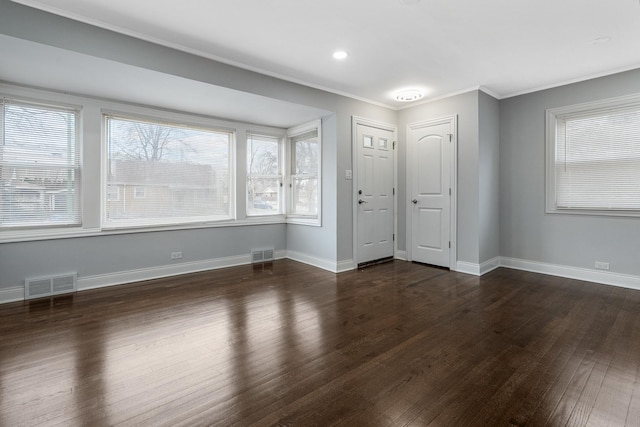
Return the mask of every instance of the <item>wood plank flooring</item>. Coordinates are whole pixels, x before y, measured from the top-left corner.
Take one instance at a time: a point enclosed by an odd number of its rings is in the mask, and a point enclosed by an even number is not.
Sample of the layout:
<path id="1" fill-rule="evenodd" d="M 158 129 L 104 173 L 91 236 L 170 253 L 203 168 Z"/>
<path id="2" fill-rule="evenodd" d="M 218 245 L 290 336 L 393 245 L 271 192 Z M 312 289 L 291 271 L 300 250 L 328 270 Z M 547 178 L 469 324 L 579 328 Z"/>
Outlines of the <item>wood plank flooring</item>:
<path id="1" fill-rule="evenodd" d="M 0 306 L 0 426 L 177 426 L 280 425 L 313 426 L 640 426 L 640 292 L 501 268 L 481 278 L 399 260 L 337 275 L 284 259 L 267 265 L 237 267 L 80 293 L 70 296 Z"/>

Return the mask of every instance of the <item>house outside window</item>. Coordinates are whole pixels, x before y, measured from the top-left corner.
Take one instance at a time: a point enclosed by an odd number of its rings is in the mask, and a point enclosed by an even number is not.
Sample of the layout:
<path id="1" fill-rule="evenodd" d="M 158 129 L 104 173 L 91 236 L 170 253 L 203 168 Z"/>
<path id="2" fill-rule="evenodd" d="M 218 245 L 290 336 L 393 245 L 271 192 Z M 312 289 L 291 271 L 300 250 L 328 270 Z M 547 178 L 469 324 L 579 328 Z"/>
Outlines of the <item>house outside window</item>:
<path id="1" fill-rule="evenodd" d="M 312 224 L 320 224 L 321 200 L 321 125 L 319 120 L 314 122 L 294 128 L 289 130 L 288 134 L 290 158 L 289 206 L 288 213 L 289 217 L 297 218 Z"/>
<path id="2" fill-rule="evenodd" d="M 1 140 L 0 155 L 0 229 L 29 228 L 43 228 L 81 225 L 80 198 L 80 158 L 78 128 L 80 112 L 78 108 L 41 104 L 16 100 L 3 99 L 1 104 L 0 129 Z"/>
<path id="3" fill-rule="evenodd" d="M 281 214 L 282 175 L 281 170 L 281 137 L 248 133 L 247 138 L 247 215 L 252 216 L 274 215 Z"/>
<path id="4" fill-rule="evenodd" d="M 232 132 L 201 128 L 178 124 L 170 124 L 140 118 L 114 115 L 105 115 L 108 174 L 106 180 L 108 188 L 117 188 L 120 196 L 116 201 L 106 197 L 104 219 L 105 227 L 167 225 L 226 220 L 232 218 L 231 194 L 233 169 L 231 159 Z"/>

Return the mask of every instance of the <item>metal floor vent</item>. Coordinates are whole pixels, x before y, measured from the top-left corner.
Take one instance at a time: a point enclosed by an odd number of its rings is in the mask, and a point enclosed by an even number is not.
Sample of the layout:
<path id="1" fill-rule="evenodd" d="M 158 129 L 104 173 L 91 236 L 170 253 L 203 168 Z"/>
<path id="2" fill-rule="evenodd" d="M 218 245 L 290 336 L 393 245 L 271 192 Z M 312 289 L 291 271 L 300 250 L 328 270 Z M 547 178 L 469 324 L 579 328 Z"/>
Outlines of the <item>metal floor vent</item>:
<path id="1" fill-rule="evenodd" d="M 274 261 L 275 252 L 275 248 L 270 248 L 266 249 L 251 249 L 251 263 L 258 263 L 270 261 Z"/>
<path id="2" fill-rule="evenodd" d="M 71 274 L 25 279 L 25 299 L 31 299 L 62 294 L 77 292 L 77 273 L 73 273 Z"/>

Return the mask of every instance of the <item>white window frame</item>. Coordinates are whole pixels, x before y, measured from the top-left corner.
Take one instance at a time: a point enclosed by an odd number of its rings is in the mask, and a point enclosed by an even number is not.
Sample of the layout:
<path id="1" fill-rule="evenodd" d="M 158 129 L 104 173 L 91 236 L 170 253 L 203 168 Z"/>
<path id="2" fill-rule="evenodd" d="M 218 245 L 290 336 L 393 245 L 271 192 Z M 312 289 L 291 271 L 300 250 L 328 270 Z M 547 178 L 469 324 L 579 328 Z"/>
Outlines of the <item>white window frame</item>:
<path id="1" fill-rule="evenodd" d="M 258 219 L 262 217 L 266 217 L 271 218 L 284 215 L 284 207 L 286 204 L 285 200 L 288 194 L 285 190 L 284 184 L 283 167 L 285 162 L 286 156 L 284 148 L 284 139 L 282 134 L 249 129 L 246 133 L 246 145 L 245 153 L 248 155 L 249 140 L 252 135 L 278 139 L 278 167 L 279 191 L 277 212 L 273 213 L 264 213 L 256 214 L 249 213 L 248 184 L 251 174 L 245 161 L 246 177 L 244 189 L 245 201 L 245 214 L 247 218 Z"/>
<path id="2" fill-rule="evenodd" d="M 75 226 L 29 227 L 3 230 L 0 234 L 0 243 L 22 242 L 162 231 L 287 223 L 320 226 L 322 209 L 322 145 L 320 151 L 318 178 L 318 218 L 297 217 L 287 218 L 289 196 L 288 177 L 290 167 L 286 128 L 259 125 L 165 109 L 138 105 L 94 97 L 67 94 L 45 89 L 38 89 L 0 82 L 0 96 L 32 103 L 80 110 L 78 133 L 80 171 L 78 189 L 80 201 L 81 225 Z M 231 145 L 231 187 L 230 202 L 232 206 L 231 217 L 228 221 L 182 223 L 178 224 L 158 224 L 136 227 L 110 227 L 104 225 L 103 214 L 105 207 L 107 179 L 106 142 L 104 138 L 104 114 L 111 114 L 232 132 L 234 136 Z M 257 216 L 247 216 L 243 205 L 246 192 L 246 166 L 244 136 L 248 132 L 282 137 L 282 168 L 284 183 L 282 198 L 282 211 L 280 215 Z M 288 130 L 294 135 L 297 130 L 304 132 L 314 126 L 318 129 L 318 141 L 322 144 L 321 119 Z M 123 188 L 118 196 L 121 202 L 124 197 Z"/>
<path id="3" fill-rule="evenodd" d="M 83 173 L 82 148 L 83 144 L 82 131 L 82 124 L 83 118 L 81 105 L 58 102 L 43 98 L 34 98 L 27 96 L 22 96 L 9 93 L 3 91 L 0 95 L 0 129 L 0 144 L 4 144 L 4 123 L 5 119 L 4 108 L 5 103 L 12 103 L 39 108 L 63 111 L 69 112 L 75 114 L 75 138 L 76 164 L 67 167 L 74 170 L 75 176 L 75 187 L 74 191 L 76 195 L 78 220 L 77 222 L 64 224 L 57 224 L 52 222 L 31 224 L 29 223 L 16 225 L 7 227 L 2 230 L 3 235 L 10 235 L 14 234 L 19 235 L 25 233 L 29 234 L 55 232 L 61 229 L 77 230 L 82 228 L 83 224 Z M 49 211 L 54 210 L 50 204 L 45 204 L 42 209 Z M 59 165 L 54 168 L 61 168 Z"/>
<path id="4" fill-rule="evenodd" d="M 235 151 L 236 147 L 236 129 L 220 125 L 216 122 L 204 119 L 200 120 L 194 117 L 178 113 L 164 112 L 140 108 L 131 110 L 120 110 L 102 109 L 101 114 L 102 130 L 101 134 L 102 154 L 101 201 L 102 205 L 101 214 L 101 230 L 150 230 L 181 228 L 191 228 L 201 226 L 210 226 L 232 224 L 236 221 L 236 209 L 235 202 L 237 166 Z M 229 195 L 229 216 L 223 219 L 205 218 L 198 217 L 194 218 L 172 218 L 168 221 L 164 219 L 150 219 L 145 222 L 141 221 L 133 223 L 112 223 L 106 220 L 106 206 L 108 179 L 108 162 L 109 158 L 107 130 L 107 121 L 109 117 L 145 122 L 151 122 L 161 124 L 213 131 L 214 132 L 229 133 Z M 135 186 L 133 190 L 135 199 L 135 190 Z"/>
<path id="5" fill-rule="evenodd" d="M 288 129 L 287 131 L 286 146 L 286 180 L 285 184 L 286 188 L 286 207 L 287 223 L 315 226 L 322 226 L 322 158 L 323 154 L 322 143 L 322 121 L 319 119 Z M 293 138 L 300 135 L 310 132 L 315 130 L 317 131 L 318 145 L 319 150 L 318 167 L 317 210 L 317 215 L 309 215 L 297 214 L 292 212 L 293 198 L 292 184 L 294 176 L 292 163 L 294 154 L 293 151 Z"/>
<path id="6" fill-rule="evenodd" d="M 565 119 L 571 118 L 604 115 L 608 112 L 632 109 L 640 111 L 640 93 L 635 95 L 625 96 L 555 108 L 546 110 L 546 212 L 552 214 L 602 215 L 607 216 L 629 216 L 636 217 L 640 216 L 640 210 L 606 209 L 608 208 L 596 209 L 559 207 L 556 202 L 557 189 L 556 182 L 556 138 L 558 122 Z"/>

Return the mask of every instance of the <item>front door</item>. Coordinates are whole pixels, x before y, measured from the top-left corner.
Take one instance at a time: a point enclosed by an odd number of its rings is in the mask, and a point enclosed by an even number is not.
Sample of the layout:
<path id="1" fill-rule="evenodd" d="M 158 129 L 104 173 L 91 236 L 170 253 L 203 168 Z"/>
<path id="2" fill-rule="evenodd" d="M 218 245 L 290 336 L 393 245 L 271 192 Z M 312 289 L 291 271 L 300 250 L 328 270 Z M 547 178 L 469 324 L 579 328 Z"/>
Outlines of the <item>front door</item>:
<path id="1" fill-rule="evenodd" d="M 394 134 L 392 130 L 356 123 L 355 139 L 357 162 L 356 202 L 357 216 L 357 264 L 364 263 L 394 256 Z"/>
<path id="2" fill-rule="evenodd" d="M 455 144 L 454 118 L 426 122 L 409 125 L 409 132 L 411 179 L 410 207 L 411 211 L 411 260 L 439 266 L 450 267 L 451 235 L 451 152 L 451 144 Z"/>

